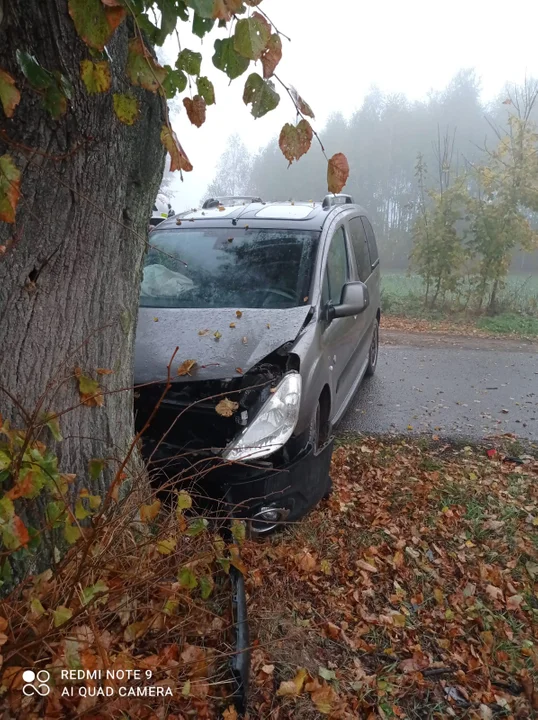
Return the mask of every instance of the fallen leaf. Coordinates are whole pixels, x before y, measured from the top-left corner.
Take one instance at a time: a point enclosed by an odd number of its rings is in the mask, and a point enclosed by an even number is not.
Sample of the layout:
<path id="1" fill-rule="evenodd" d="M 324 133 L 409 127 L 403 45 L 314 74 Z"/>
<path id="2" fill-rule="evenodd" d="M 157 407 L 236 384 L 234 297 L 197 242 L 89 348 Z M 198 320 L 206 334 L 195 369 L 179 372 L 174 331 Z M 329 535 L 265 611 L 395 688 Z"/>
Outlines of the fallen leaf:
<path id="1" fill-rule="evenodd" d="M 281 682 L 279 689 L 277 691 L 277 696 L 297 696 L 301 694 L 305 681 L 308 676 L 307 670 L 301 667 L 296 674 L 293 680 L 285 681 Z"/>
<path id="2" fill-rule="evenodd" d="M 189 359 L 184 361 L 178 368 L 177 373 L 178 376 L 182 376 L 191 375 L 191 371 L 197 364 L 196 360 Z"/>
<path id="3" fill-rule="evenodd" d="M 239 407 L 239 403 L 232 401 L 228 398 L 224 398 L 219 402 L 215 408 L 216 412 L 223 417 L 232 417 Z"/>

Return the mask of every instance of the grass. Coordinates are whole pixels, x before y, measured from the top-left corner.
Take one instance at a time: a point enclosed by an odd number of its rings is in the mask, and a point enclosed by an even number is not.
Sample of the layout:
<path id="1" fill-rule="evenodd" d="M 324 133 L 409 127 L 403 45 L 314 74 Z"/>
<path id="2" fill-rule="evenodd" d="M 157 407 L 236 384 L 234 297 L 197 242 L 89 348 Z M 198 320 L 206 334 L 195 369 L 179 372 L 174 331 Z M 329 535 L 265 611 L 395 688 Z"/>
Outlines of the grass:
<path id="1" fill-rule="evenodd" d="M 449 320 L 456 325 L 461 324 L 468 324 L 470 319 L 477 329 L 496 335 L 515 335 L 529 337 L 538 337 L 538 276 L 512 275 L 508 276 L 504 287 L 498 296 L 499 314 L 493 317 L 480 316 L 461 309 L 461 303 L 458 297 L 454 295 L 447 296 L 445 308 L 424 308 L 424 283 L 418 275 L 408 275 L 404 272 L 387 270 L 382 273 L 382 284 L 381 299 L 383 312 L 387 315 L 419 320 L 428 320 L 434 322 Z M 459 311 L 451 309 L 460 307 Z"/>

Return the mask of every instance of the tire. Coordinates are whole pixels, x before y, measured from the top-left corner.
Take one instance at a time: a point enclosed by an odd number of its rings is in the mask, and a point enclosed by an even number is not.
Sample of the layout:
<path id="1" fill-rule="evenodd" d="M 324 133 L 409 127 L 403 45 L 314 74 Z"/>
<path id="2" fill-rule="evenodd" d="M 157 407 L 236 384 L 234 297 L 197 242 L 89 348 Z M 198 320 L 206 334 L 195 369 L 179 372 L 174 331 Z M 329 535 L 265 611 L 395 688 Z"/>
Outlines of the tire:
<path id="1" fill-rule="evenodd" d="M 366 371 L 366 376 L 373 376 L 375 372 L 377 365 L 379 350 L 379 322 L 377 318 L 376 319 L 374 325 L 372 340 L 369 351 L 368 365 Z"/>

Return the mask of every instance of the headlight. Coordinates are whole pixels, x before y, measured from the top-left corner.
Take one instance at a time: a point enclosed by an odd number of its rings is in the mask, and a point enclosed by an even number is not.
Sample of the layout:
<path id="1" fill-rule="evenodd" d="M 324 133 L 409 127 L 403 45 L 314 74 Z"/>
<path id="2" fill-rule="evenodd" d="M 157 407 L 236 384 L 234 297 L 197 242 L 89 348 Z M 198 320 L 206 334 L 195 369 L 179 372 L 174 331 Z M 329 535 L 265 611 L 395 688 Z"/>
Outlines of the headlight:
<path id="1" fill-rule="evenodd" d="M 301 378 L 298 373 L 293 372 L 284 376 L 273 393 L 267 400 L 250 425 L 235 439 L 228 446 L 222 455 L 225 459 L 234 461 L 259 458 L 268 456 L 283 446 L 290 438 L 295 428 L 298 419 L 301 393 Z"/>

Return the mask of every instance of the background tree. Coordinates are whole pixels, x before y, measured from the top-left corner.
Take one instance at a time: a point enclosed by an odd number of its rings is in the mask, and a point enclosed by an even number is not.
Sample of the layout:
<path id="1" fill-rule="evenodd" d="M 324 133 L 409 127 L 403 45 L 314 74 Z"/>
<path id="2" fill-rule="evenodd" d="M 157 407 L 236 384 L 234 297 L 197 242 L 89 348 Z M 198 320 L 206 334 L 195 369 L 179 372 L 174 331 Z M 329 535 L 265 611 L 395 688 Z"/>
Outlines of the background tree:
<path id="1" fill-rule="evenodd" d="M 188 172 L 193 168 L 171 127 L 166 101 L 192 88 L 182 99 L 188 118 L 196 127 L 204 123 L 207 107 L 215 102 L 213 85 L 201 68 L 202 55 L 182 45 L 174 66 L 160 66 L 151 50 L 177 31 L 183 41 L 218 31 L 212 64 L 232 80 L 246 73 L 252 62 L 260 59 L 264 77 L 253 71 L 246 79 L 243 100 L 257 118 L 279 105 L 280 98 L 271 79 L 281 57 L 281 39 L 256 0 L 14 0 L 0 4 L 0 326 L 1 424 L 7 419 L 28 431 L 21 442 L 9 435 L 0 467 L 5 495 L 0 506 L 0 535 L 8 554 L 28 545 L 30 534 L 50 525 L 39 498 L 62 482 L 54 455 L 44 458 L 37 436 L 57 453 L 60 470 L 77 474 L 74 490 L 88 480 L 88 462 L 99 457 L 107 461 L 92 465 L 92 491 L 103 496 L 119 473 L 119 462 L 130 445 L 133 428 L 131 386 L 139 285 L 147 239 L 147 221 L 163 174 L 164 146 L 171 156 L 171 171 Z M 65 508 L 51 524 L 65 523 L 65 539 L 73 537 L 73 524 Z M 46 563 L 53 558 L 55 540 L 41 542 L 41 560 Z M 313 115 L 304 101 L 296 95 L 293 104 L 299 116 Z M 326 169 L 334 187 L 332 158 Z"/>
<path id="2" fill-rule="evenodd" d="M 218 163 L 215 176 L 206 191 L 206 197 L 238 196 L 248 194 L 250 183 L 251 165 L 252 165 L 250 153 L 238 134 L 234 133 L 228 140 L 227 146 Z"/>

